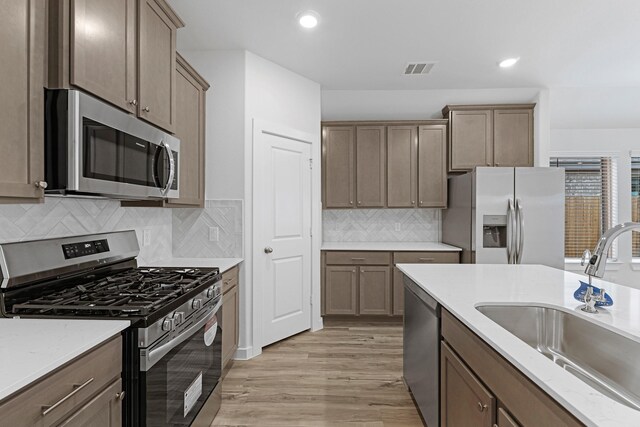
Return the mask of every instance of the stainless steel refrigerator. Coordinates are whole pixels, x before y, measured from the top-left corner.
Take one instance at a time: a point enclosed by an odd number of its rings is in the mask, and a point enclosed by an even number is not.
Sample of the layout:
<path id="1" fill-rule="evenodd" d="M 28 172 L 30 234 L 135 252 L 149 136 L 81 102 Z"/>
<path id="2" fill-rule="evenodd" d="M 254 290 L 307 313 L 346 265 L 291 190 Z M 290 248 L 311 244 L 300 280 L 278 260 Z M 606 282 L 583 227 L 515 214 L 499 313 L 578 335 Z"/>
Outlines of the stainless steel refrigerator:
<path id="1" fill-rule="evenodd" d="M 525 167 L 478 167 L 473 172 L 448 178 L 449 204 L 442 217 L 442 242 L 463 248 L 462 262 L 482 264 L 541 264 L 560 269 L 564 268 L 565 187 L 564 168 Z"/>

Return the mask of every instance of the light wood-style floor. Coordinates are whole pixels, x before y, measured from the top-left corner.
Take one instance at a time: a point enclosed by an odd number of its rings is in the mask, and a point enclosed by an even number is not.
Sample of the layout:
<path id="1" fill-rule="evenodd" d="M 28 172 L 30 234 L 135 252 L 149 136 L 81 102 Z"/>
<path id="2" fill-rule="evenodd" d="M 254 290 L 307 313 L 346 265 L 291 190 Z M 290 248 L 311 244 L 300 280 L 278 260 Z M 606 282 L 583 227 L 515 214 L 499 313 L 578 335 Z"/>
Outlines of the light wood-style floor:
<path id="1" fill-rule="evenodd" d="M 370 427 L 403 426 L 423 426 L 418 414 L 402 379 L 402 323 L 355 323 L 327 321 L 323 330 L 315 333 L 306 332 L 265 348 L 261 356 L 249 361 L 236 361 L 223 382 L 223 402 L 213 426 L 365 426 Z"/>

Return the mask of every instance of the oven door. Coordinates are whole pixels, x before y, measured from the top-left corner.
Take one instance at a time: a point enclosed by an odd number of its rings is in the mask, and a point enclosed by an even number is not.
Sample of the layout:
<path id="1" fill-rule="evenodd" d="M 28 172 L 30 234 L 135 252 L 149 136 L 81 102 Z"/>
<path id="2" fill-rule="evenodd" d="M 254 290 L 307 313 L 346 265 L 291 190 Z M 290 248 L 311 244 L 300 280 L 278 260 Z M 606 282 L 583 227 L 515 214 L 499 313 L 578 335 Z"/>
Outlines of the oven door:
<path id="1" fill-rule="evenodd" d="M 113 196 L 123 198 L 179 198 L 178 172 L 180 141 L 174 137 L 129 114 L 78 91 L 69 90 L 69 124 L 71 141 L 69 145 L 69 190 L 81 193 Z"/>
<path id="2" fill-rule="evenodd" d="M 141 385 L 140 414 L 143 419 L 140 424 L 144 426 L 187 426 L 191 425 L 204 405 L 213 393 L 221 377 L 222 334 L 217 319 L 219 303 L 215 308 L 206 310 L 196 319 L 191 320 L 187 319 L 184 324 L 191 322 L 181 333 L 169 341 L 140 351 L 141 373 L 140 377 Z"/>

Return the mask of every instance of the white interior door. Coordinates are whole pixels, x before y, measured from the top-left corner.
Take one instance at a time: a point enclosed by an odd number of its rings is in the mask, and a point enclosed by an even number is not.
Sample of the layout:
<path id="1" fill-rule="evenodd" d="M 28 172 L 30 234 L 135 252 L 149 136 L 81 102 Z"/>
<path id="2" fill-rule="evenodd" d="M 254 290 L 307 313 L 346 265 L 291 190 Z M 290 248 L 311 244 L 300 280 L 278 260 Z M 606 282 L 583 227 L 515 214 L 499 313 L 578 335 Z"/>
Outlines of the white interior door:
<path id="1" fill-rule="evenodd" d="M 254 286 L 261 287 L 262 309 L 262 345 L 265 346 L 311 328 L 311 144 L 298 140 L 263 132 L 253 144 L 258 144 L 253 153 L 261 158 L 255 159 L 254 182 L 259 183 L 254 189 L 254 232 L 256 236 L 254 247 L 255 270 L 254 275 Z"/>

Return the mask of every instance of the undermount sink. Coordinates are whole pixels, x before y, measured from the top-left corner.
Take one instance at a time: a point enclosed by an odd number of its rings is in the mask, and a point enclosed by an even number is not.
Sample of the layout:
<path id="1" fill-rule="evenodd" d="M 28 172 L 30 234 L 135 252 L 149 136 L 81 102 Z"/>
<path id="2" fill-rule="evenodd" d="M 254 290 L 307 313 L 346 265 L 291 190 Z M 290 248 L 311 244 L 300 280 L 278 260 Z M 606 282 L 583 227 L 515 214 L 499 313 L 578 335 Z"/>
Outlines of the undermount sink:
<path id="1" fill-rule="evenodd" d="M 636 410 L 640 410 L 640 343 L 588 321 L 574 314 L 551 308 L 538 306 L 494 305 L 480 305 L 475 308 L 489 318 L 564 369 L 595 389 L 618 402 Z"/>

